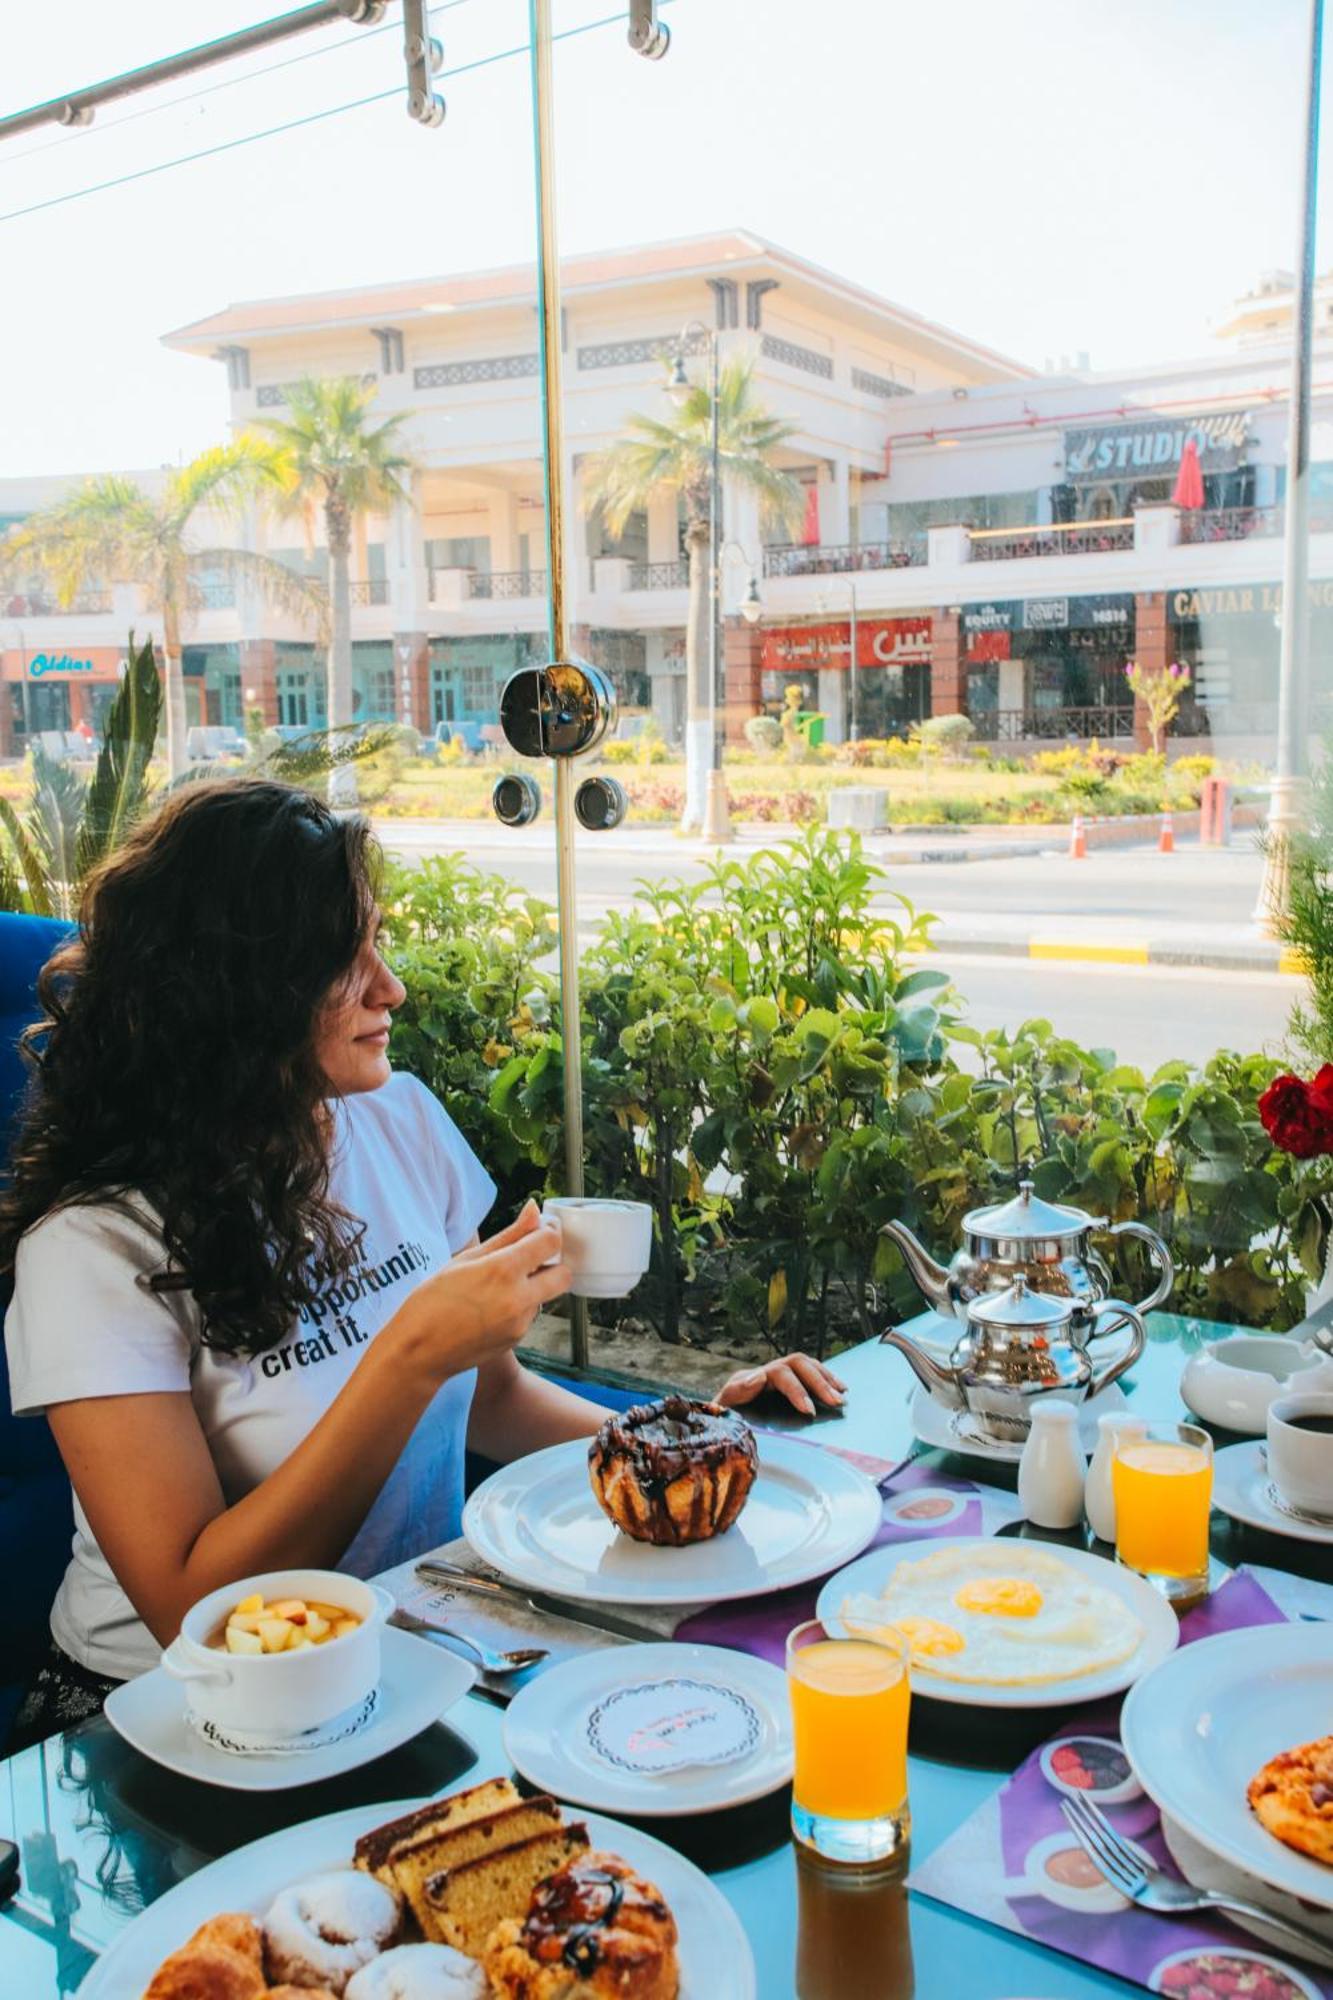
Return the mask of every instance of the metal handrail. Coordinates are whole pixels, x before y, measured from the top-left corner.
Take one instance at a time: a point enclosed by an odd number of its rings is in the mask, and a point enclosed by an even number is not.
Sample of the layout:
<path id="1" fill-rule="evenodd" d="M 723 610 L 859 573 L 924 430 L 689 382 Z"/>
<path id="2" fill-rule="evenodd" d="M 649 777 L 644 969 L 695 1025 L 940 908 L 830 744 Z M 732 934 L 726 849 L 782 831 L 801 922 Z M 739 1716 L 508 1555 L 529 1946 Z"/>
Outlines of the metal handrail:
<path id="1" fill-rule="evenodd" d="M 1180 541 L 1189 544 L 1225 542 L 1283 534 L 1284 509 L 1276 505 L 1261 507 L 1254 505 L 1229 508 L 1182 511 L 1180 523 Z"/>
<path id="2" fill-rule="evenodd" d="M 1114 519 L 1030 525 L 1018 528 L 968 531 L 972 561 L 1012 560 L 1035 556 L 1107 552 L 1134 548 L 1134 523 L 1133 517 L 1119 517 Z"/>
<path id="3" fill-rule="evenodd" d="M 475 570 L 469 573 L 467 596 L 476 599 L 509 599 L 544 596 L 547 588 L 547 573 L 545 569 L 516 570 L 484 573 Z"/>
<path id="4" fill-rule="evenodd" d="M 353 605 L 364 606 L 382 606 L 388 603 L 389 589 L 387 576 L 355 580 L 350 584 L 350 600 Z"/>
<path id="5" fill-rule="evenodd" d="M 887 570 L 924 565 L 927 555 L 925 535 L 902 541 L 838 545 L 783 545 L 764 548 L 763 571 L 765 577 L 797 576 Z"/>
<path id="6" fill-rule="evenodd" d="M 628 588 L 633 591 L 653 589 L 685 588 L 689 581 L 689 563 L 687 558 L 678 558 L 672 561 L 648 562 L 635 562 L 630 565 Z"/>

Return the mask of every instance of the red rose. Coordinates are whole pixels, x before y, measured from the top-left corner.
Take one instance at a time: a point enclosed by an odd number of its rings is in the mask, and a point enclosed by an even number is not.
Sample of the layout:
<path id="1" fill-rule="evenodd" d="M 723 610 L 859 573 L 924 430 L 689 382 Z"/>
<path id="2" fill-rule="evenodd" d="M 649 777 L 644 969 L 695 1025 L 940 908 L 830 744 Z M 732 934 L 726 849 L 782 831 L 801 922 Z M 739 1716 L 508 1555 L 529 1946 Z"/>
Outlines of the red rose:
<path id="1" fill-rule="evenodd" d="M 1311 1158 L 1333 1150 L 1333 1065 L 1327 1065 L 1316 1081 L 1324 1085 L 1317 1100 L 1313 1088 L 1294 1075 L 1286 1074 L 1277 1077 L 1259 1099 L 1258 1110 L 1266 1131 L 1277 1147 L 1299 1158 Z"/>
<path id="2" fill-rule="evenodd" d="M 1333 1063 L 1325 1063 L 1307 1086 L 1311 1107 L 1333 1127 Z"/>

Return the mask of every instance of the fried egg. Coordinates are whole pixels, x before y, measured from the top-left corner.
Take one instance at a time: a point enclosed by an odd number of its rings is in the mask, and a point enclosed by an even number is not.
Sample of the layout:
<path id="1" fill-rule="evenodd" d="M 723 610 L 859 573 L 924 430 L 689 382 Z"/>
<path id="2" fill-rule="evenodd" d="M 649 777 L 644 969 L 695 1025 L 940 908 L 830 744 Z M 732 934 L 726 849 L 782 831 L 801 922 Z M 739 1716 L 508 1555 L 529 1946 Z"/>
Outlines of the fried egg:
<path id="1" fill-rule="evenodd" d="M 1144 1634 L 1142 1623 L 1122 1598 L 1051 1553 L 1006 1540 L 986 1547 L 945 1547 L 920 1559 L 900 1562 L 876 1597 L 862 1592 L 843 1599 L 839 1614 L 849 1630 L 862 1634 L 892 1626 L 908 1640 L 913 1668 L 922 1675 L 978 1684 L 1034 1685 L 1088 1675 L 1118 1664 L 1135 1652 Z"/>

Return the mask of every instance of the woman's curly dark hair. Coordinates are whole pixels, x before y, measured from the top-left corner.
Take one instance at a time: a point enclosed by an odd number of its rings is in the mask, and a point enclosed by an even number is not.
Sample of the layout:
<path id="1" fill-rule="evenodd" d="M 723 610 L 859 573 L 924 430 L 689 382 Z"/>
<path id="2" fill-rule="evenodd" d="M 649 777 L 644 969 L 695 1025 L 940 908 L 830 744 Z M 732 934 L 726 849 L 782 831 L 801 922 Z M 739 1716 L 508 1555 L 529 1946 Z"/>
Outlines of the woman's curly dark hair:
<path id="1" fill-rule="evenodd" d="M 199 1304 L 205 1343 L 231 1353 L 259 1353 L 288 1335 L 293 1318 L 354 1255 L 361 1227 L 331 1200 L 324 1101 L 330 1092 L 313 1048 L 318 1015 L 352 967 L 374 920 L 380 855 L 365 820 L 335 815 L 308 793 L 274 782 L 240 779 L 194 783 L 173 793 L 88 881 L 77 934 L 55 952 L 37 981 L 45 1016 L 23 1038 L 34 1072 L 13 1153 L 11 1179 L 0 1200 L 0 1271 L 12 1271 L 20 1237 L 53 1207 L 142 1193 L 161 1217 L 168 1261 L 154 1286 L 190 1289 Z"/>

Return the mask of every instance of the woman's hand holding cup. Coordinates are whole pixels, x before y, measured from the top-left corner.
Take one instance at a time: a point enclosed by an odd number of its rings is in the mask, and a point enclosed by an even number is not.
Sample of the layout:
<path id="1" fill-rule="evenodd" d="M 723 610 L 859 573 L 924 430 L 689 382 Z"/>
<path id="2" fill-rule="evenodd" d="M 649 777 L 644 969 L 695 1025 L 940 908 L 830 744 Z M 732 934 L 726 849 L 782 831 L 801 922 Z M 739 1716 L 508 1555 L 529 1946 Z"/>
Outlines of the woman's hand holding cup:
<path id="1" fill-rule="evenodd" d="M 422 1282 L 404 1308 L 412 1347 L 441 1376 L 457 1374 L 515 1348 L 543 1305 L 569 1291 L 572 1273 L 563 1259 L 560 1227 L 542 1219 L 534 1202 L 527 1203 L 514 1222 L 486 1242 L 465 1248 L 442 1270 Z"/>

